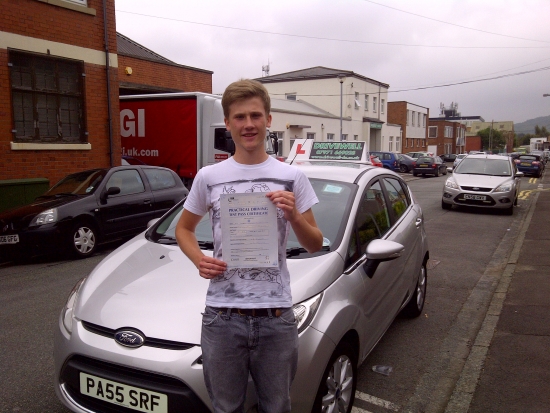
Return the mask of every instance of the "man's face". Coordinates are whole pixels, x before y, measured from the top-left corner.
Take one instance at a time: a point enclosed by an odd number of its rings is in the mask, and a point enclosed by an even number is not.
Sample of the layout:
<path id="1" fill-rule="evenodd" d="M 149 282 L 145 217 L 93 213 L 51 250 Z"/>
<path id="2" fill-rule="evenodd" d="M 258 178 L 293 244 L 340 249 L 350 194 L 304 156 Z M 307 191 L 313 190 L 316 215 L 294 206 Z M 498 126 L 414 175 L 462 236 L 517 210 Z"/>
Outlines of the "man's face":
<path id="1" fill-rule="evenodd" d="M 266 128 L 270 127 L 271 123 L 271 115 L 266 114 L 262 100 L 258 97 L 254 97 L 245 100 L 237 101 L 230 105 L 229 110 L 229 118 L 225 118 L 225 124 L 227 129 L 231 134 L 236 146 L 236 151 L 243 150 L 249 152 L 265 152 L 265 148 Z"/>

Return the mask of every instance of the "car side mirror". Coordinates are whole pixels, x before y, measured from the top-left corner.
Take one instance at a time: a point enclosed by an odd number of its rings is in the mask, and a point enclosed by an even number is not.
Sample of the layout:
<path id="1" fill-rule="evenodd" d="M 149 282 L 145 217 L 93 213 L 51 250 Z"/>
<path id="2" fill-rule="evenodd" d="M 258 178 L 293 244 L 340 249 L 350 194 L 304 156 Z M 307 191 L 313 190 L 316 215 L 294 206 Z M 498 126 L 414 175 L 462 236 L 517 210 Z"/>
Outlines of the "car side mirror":
<path id="1" fill-rule="evenodd" d="M 109 196 L 120 194 L 121 190 L 120 188 L 115 186 L 116 187 L 110 187 L 105 191 L 101 194 L 101 199 L 104 203 L 106 201 Z"/>
<path id="2" fill-rule="evenodd" d="M 448 174 L 449 173 L 453 173 L 453 168 L 449 167 L 447 169 Z"/>
<path id="3" fill-rule="evenodd" d="M 405 249 L 403 245 L 392 241 L 386 240 L 375 239 L 368 244 L 365 254 L 366 261 L 363 267 L 365 272 L 369 278 L 372 278 L 378 267 L 381 262 L 390 261 L 400 257 Z"/>
<path id="4" fill-rule="evenodd" d="M 518 171 L 515 173 L 515 177 L 520 177 L 518 178 L 524 177 L 524 172 Z"/>

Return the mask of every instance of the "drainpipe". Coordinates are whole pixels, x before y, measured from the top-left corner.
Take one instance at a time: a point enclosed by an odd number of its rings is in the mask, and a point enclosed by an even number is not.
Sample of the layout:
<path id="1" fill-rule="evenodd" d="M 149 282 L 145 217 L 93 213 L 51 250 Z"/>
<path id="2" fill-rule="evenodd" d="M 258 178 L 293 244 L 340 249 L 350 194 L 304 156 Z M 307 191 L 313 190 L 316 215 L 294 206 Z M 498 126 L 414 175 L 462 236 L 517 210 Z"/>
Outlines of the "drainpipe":
<path id="1" fill-rule="evenodd" d="M 110 73 L 109 54 L 108 31 L 107 21 L 106 0 L 103 0 L 103 9 L 104 25 L 105 47 L 106 69 L 106 77 L 107 99 L 108 114 L 109 136 L 109 146 L 110 166 L 114 167 L 113 150 L 112 120 L 111 116 L 110 83 Z"/>

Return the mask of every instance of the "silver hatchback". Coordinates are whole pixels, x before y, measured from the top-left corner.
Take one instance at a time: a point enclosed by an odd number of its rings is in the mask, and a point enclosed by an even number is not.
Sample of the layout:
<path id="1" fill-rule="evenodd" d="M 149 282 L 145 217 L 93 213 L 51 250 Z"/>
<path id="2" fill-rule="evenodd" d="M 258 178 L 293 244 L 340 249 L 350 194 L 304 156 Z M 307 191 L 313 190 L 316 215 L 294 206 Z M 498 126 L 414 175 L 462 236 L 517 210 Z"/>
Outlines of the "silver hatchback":
<path id="1" fill-rule="evenodd" d="M 298 163 L 310 180 L 320 202 L 312 208 L 324 236 L 322 251 L 311 254 L 301 248 L 294 234 L 290 233 L 287 252 L 294 306 L 299 332 L 299 367 L 291 390 L 292 410 L 298 412 L 321 411 L 350 412 L 354 401 L 358 367 L 365 359 L 399 313 L 412 317 L 420 316 L 424 305 L 427 283 L 428 246 L 422 210 L 405 182 L 394 172 L 360 163 L 318 161 Z M 110 254 L 86 277 L 75 286 L 60 314 L 54 346 L 56 392 L 62 403 L 74 412 L 116 412 L 122 406 L 130 411 L 158 413 L 183 412 L 209 412 L 211 407 L 203 379 L 200 340 L 201 320 L 208 283 L 180 250 L 174 237 L 175 226 L 182 210 L 183 201 L 144 232 Z M 198 225 L 197 238 L 205 254 L 212 254 L 212 234 L 210 222 L 207 217 Z M 245 409 L 252 411 L 256 403 L 255 391 L 250 381 Z"/>
<path id="2" fill-rule="evenodd" d="M 520 179 L 524 174 L 518 171 L 516 166 L 510 157 L 497 155 L 477 154 L 466 156 L 453 171 L 453 176 L 448 178 L 443 188 L 442 209 L 451 209 L 452 205 L 500 209 L 512 216 L 514 208 L 517 203 L 520 190 Z"/>

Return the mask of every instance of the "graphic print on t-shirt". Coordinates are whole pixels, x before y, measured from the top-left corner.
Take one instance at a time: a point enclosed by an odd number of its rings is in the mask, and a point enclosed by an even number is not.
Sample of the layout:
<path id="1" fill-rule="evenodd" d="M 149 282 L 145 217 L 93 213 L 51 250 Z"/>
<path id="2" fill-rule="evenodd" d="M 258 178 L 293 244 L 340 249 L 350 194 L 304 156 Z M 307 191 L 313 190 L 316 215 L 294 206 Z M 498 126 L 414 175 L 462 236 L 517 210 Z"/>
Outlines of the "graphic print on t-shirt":
<path id="1" fill-rule="evenodd" d="M 287 300 L 291 292 L 284 286 L 288 286 L 288 280 L 283 281 L 281 277 L 281 265 L 285 251 L 281 248 L 285 245 L 288 234 L 287 224 L 283 211 L 277 208 L 278 256 L 279 268 L 235 268 L 229 269 L 219 276 L 212 280 L 208 292 L 209 298 L 214 300 L 219 299 L 233 298 L 239 300 L 245 300 L 252 303 L 258 301 L 263 302 L 265 298 Z M 221 229 L 220 194 L 260 192 L 265 193 L 278 190 L 292 191 L 293 181 L 270 179 L 235 181 L 216 184 L 208 187 L 208 199 L 212 200 L 212 226 L 215 245 L 221 245 L 216 251 L 216 258 L 222 259 Z"/>

